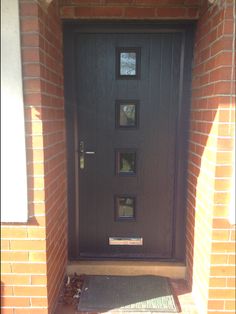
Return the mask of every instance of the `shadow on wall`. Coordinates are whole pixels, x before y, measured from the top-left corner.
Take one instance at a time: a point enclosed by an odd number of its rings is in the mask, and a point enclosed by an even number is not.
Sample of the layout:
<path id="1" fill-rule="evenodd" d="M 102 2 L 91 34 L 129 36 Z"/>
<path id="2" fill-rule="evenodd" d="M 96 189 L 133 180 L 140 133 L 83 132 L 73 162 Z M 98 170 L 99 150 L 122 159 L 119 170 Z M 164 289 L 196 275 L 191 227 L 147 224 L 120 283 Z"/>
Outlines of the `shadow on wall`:
<path id="1" fill-rule="evenodd" d="M 5 288 L 4 283 L 5 282 L 1 281 L 1 307 L 4 307 L 5 305 L 5 301 L 3 297 L 4 293 L 5 294 L 4 290 Z"/>

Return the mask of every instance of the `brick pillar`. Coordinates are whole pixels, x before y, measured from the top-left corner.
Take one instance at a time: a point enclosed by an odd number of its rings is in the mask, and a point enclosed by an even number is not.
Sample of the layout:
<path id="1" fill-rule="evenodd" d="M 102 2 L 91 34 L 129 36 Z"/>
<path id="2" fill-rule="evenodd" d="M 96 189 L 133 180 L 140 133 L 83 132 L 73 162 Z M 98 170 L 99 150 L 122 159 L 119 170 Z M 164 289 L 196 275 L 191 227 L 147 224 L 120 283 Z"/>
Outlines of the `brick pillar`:
<path id="1" fill-rule="evenodd" d="M 235 313 L 235 283 L 234 279 L 235 273 L 235 231 L 231 216 L 234 209 L 232 204 L 233 148 L 235 133 L 234 123 L 235 115 L 235 87 L 234 54 L 235 20 L 233 16 L 235 2 L 230 0 L 220 0 L 211 5 L 205 1 L 197 26 L 195 42 L 192 94 L 191 123 L 189 145 L 188 178 L 187 211 L 187 261 L 188 281 L 192 284 L 194 297 L 201 313 Z"/>
<path id="2" fill-rule="evenodd" d="M 26 131 L 29 213 L 28 224 L 5 224 L 1 226 L 2 249 L 1 256 L 1 281 L 2 291 L 1 314 L 45 314 L 52 313 L 63 281 L 67 260 L 67 225 L 66 156 L 63 90 L 63 58 L 61 21 L 59 17 L 59 10 L 58 1 L 54 0 L 47 8 L 46 1 L 36 0 L 20 0 L 21 36 L 23 75 L 23 83 Z M 15 159 L 17 163 L 17 150 Z M 14 190 L 11 195 L 14 197 Z"/>

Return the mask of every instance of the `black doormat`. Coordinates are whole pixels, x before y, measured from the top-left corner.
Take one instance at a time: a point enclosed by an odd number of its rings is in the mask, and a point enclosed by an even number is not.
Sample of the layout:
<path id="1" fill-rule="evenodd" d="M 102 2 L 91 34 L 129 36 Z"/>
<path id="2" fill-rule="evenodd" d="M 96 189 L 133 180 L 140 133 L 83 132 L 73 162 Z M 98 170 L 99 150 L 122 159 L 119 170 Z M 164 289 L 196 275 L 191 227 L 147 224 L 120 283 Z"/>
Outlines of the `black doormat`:
<path id="1" fill-rule="evenodd" d="M 156 276 L 85 276 L 85 279 L 78 307 L 78 312 L 105 312 L 109 311 L 122 312 L 143 312 L 176 313 L 180 311 L 180 308 L 178 300 L 173 294 L 168 278 Z"/>

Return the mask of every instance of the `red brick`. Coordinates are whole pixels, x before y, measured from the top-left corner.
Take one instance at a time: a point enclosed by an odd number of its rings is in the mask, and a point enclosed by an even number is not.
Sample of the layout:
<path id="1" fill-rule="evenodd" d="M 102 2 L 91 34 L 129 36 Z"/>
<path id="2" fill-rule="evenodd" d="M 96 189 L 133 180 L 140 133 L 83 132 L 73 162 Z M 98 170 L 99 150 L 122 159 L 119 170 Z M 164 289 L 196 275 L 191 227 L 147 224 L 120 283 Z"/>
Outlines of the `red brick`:
<path id="1" fill-rule="evenodd" d="M 221 81 L 216 83 L 215 84 L 215 88 L 214 90 L 215 94 L 230 94 L 232 90 L 232 82 L 225 82 Z"/>
<path id="2" fill-rule="evenodd" d="M 227 311 L 232 310 L 230 311 L 235 312 L 236 308 L 236 301 L 234 300 L 226 300 L 225 303 L 225 310 L 229 310 Z"/>
<path id="3" fill-rule="evenodd" d="M 233 242 L 214 242 L 216 243 L 212 243 L 212 252 L 219 253 L 225 253 L 225 254 L 229 252 L 234 252 L 235 250 L 235 243 Z"/>
<path id="4" fill-rule="evenodd" d="M 18 309 L 14 309 L 14 314 L 48 314 L 48 309 L 46 308 L 42 308 L 38 307 L 40 308 L 28 308 L 30 309 L 26 308 Z"/>
<path id="5" fill-rule="evenodd" d="M 64 18 L 74 18 L 75 14 L 74 7 L 62 7 L 61 10 L 61 16 Z"/>
<path id="6" fill-rule="evenodd" d="M 208 303 L 208 309 L 213 309 L 213 310 L 217 309 L 222 310 L 224 309 L 224 301 L 222 300 L 209 300 Z"/>
<path id="7" fill-rule="evenodd" d="M 231 6 L 227 6 L 224 13 L 224 17 L 227 21 L 227 19 L 231 19 L 233 23 L 234 15 L 234 8 L 232 4 Z"/>
<path id="8" fill-rule="evenodd" d="M 216 287 L 220 288 L 222 287 L 226 287 L 227 283 L 227 279 L 226 278 L 222 278 L 212 277 L 209 280 L 209 286 L 212 287 Z"/>
<path id="9" fill-rule="evenodd" d="M 134 4 L 140 6 L 145 6 L 143 5 L 151 6 L 149 5 L 160 6 L 172 6 L 184 5 L 184 0 L 132 0 L 134 1 L 128 0 L 129 1 Z M 120 0 L 115 0 L 118 1 Z M 125 0 L 121 0 L 123 1 Z"/>
<path id="10" fill-rule="evenodd" d="M 20 15 L 23 16 L 30 16 L 30 17 L 34 16 L 38 16 L 38 7 L 36 3 L 31 3 L 25 2 L 24 4 L 21 0 L 20 5 Z"/>
<path id="11" fill-rule="evenodd" d="M 233 276 L 231 277 L 235 276 L 235 267 L 233 266 L 220 266 L 216 265 L 218 266 L 212 266 L 210 272 L 211 276 L 217 276 L 221 277 L 226 276 Z M 222 264 L 227 264 L 225 263 L 219 263 Z M 227 257 L 226 253 L 225 256 Z"/>
<path id="12" fill-rule="evenodd" d="M 92 4 L 94 4 L 92 5 L 97 4 L 97 5 L 101 4 L 101 0 L 88 0 L 90 1 L 86 0 L 71 0 L 73 1 L 73 5 L 74 5 L 89 4 L 87 3 Z M 104 2 L 108 0 L 102 0 Z M 70 2 L 69 0 L 68 5 Z"/>
<path id="13" fill-rule="evenodd" d="M 10 241 L 8 240 L 3 240 L 1 237 L 1 250 L 9 250 L 10 248 Z"/>
<path id="14" fill-rule="evenodd" d="M 121 17 L 123 12 L 123 10 L 122 8 L 114 7 L 78 7 L 76 8 L 75 9 L 75 15 L 78 17 Z"/>
<path id="15" fill-rule="evenodd" d="M 32 238 L 41 239 L 45 239 L 46 237 L 46 233 L 45 228 L 38 228 L 34 227 L 32 228 L 28 228 L 28 237 L 32 239 Z M 43 212 L 45 210 L 44 206 L 43 208 Z"/>
<path id="16" fill-rule="evenodd" d="M 230 110 L 219 110 L 219 122 L 230 122 L 230 120 L 232 113 Z"/>
<path id="17" fill-rule="evenodd" d="M 31 63 L 33 64 L 24 64 L 23 67 L 23 72 L 24 76 L 37 77 L 39 77 L 41 72 L 40 71 L 40 66 L 41 65 L 37 64 Z"/>
<path id="18" fill-rule="evenodd" d="M 186 13 L 186 9 L 184 8 L 157 8 L 157 13 L 155 14 L 159 17 L 172 18 L 181 18 L 185 17 Z"/>
<path id="19" fill-rule="evenodd" d="M 38 105 L 39 107 L 42 103 L 42 94 L 37 92 L 38 93 L 32 93 L 28 94 L 30 93 L 25 94 L 25 95 L 24 99 L 27 104 L 36 106 Z M 27 147 L 31 147 L 33 146 L 29 146 Z M 43 147 L 42 145 L 41 147 Z"/>
<path id="20" fill-rule="evenodd" d="M 1 310 L 1 314 L 15 314 L 14 311 L 14 309 L 8 308 L 3 308 L 2 306 Z"/>
<path id="21" fill-rule="evenodd" d="M 9 286 L 3 285 L 1 285 L 1 297 L 2 295 L 7 296 L 13 296 L 13 288 Z"/>
<path id="22" fill-rule="evenodd" d="M 223 30 L 224 35 L 231 35 L 233 34 L 234 26 L 233 21 L 229 20 L 224 20 L 223 29 Z"/>
<path id="23" fill-rule="evenodd" d="M 25 62 L 38 62 L 40 59 L 40 53 L 38 49 L 36 48 L 26 47 L 28 48 L 22 48 L 22 57 Z"/>
<path id="24" fill-rule="evenodd" d="M 220 52 L 215 58 L 215 67 L 224 66 L 231 66 L 232 64 L 232 56 L 233 58 L 232 52 L 226 51 L 224 52 Z"/>
<path id="25" fill-rule="evenodd" d="M 235 289 L 236 283 L 236 278 L 234 277 L 228 277 L 227 280 L 227 287 L 234 287 Z"/>
<path id="26" fill-rule="evenodd" d="M 198 85 L 205 85 L 209 83 L 210 82 L 209 78 L 209 74 L 208 73 L 206 74 L 201 76 L 200 79 L 200 83 L 199 81 Z"/>
<path id="27" fill-rule="evenodd" d="M 141 8 L 133 7 L 129 7 L 125 9 L 125 15 L 126 17 L 135 18 L 143 18 L 143 19 L 151 17 L 155 17 L 155 8 Z"/>
<path id="28" fill-rule="evenodd" d="M 196 6 L 194 5 L 199 6 L 200 5 L 200 1 L 198 0 L 185 0 L 184 3 L 186 5 L 191 5 Z"/>
<path id="29" fill-rule="evenodd" d="M 15 274 L 3 274 L 2 272 L 1 276 L 1 280 L 3 284 L 8 285 L 29 285 L 31 281 L 30 275 L 26 275 L 22 274 L 19 275 Z"/>
<path id="30" fill-rule="evenodd" d="M 139 0 L 104 0 L 105 3 L 109 5 L 114 4 L 121 5 L 123 6 L 132 4 L 134 1 L 138 3 Z M 140 4 L 141 3 L 145 5 L 146 3 L 145 3 L 146 1 L 140 0 Z M 147 0 L 147 3 L 149 2 L 151 0 Z M 83 0 L 85 1 L 83 2 L 89 2 L 87 1 Z M 99 4 L 99 0 L 97 1 Z M 100 2 L 101 4 L 101 1 Z"/>
<path id="31" fill-rule="evenodd" d="M 32 285 L 46 285 L 47 283 L 47 279 L 46 275 L 32 275 L 31 277 L 31 281 Z"/>
<path id="32" fill-rule="evenodd" d="M 22 38 L 21 43 L 22 41 L 22 47 L 38 47 L 40 42 L 40 39 L 38 34 L 32 33 L 34 34 L 28 33 L 27 33 L 23 35 Z"/>
<path id="33" fill-rule="evenodd" d="M 233 147 L 233 142 L 232 138 L 218 138 L 217 145 L 219 152 L 220 150 L 225 151 L 232 151 Z M 232 174 L 232 170 L 231 172 L 230 176 Z"/>
<path id="34" fill-rule="evenodd" d="M 220 180 L 216 180 L 215 183 L 215 190 L 218 191 L 228 191 L 230 189 L 231 185 L 231 179 L 218 179 Z"/>
<path id="35" fill-rule="evenodd" d="M 27 92 L 39 92 L 41 89 L 41 81 L 38 79 L 25 79 L 24 82 L 24 90 Z"/>
<path id="36" fill-rule="evenodd" d="M 227 264 L 227 259 L 228 259 L 226 254 L 211 254 L 211 261 L 210 259 L 212 266 L 224 264 Z"/>
<path id="37" fill-rule="evenodd" d="M 22 19 L 21 22 L 21 32 L 34 32 L 39 31 L 39 23 L 37 19 L 33 18 L 28 18 L 26 19 Z"/>
<path id="38" fill-rule="evenodd" d="M 232 68 L 230 67 L 222 67 L 224 68 L 220 68 L 213 70 L 210 74 L 210 80 L 213 81 L 230 80 L 231 80 L 231 76 Z"/>
<path id="39" fill-rule="evenodd" d="M 206 86 L 203 86 L 202 89 L 202 96 L 207 97 L 205 96 L 210 96 L 214 95 L 214 88 L 215 88 L 214 84 L 210 84 Z"/>
<path id="40" fill-rule="evenodd" d="M 27 238 L 27 229 L 25 228 L 20 228 L 22 227 L 17 228 L 13 227 L 8 227 L 6 228 L 2 227 L 1 230 L 1 237 L 4 238 Z"/>
<path id="41" fill-rule="evenodd" d="M 11 263 L 3 261 L 1 261 L 1 273 L 3 274 L 7 273 L 11 273 L 12 272 L 12 268 Z"/>
<path id="42" fill-rule="evenodd" d="M 8 251 L 5 251 L 1 252 L 1 260 L 6 262 L 9 261 L 20 261 L 18 262 L 24 261 L 28 261 L 29 259 L 28 253 L 24 252 L 14 252 Z"/>
<path id="43" fill-rule="evenodd" d="M 38 297 L 42 296 L 42 297 L 47 295 L 47 288 L 45 287 L 30 286 L 28 287 L 16 287 L 15 285 L 14 290 L 14 295 L 17 296 L 34 296 L 38 296 Z"/>
<path id="44" fill-rule="evenodd" d="M 230 225 L 228 219 L 213 219 L 213 228 L 220 229 L 218 228 L 226 229 L 230 227 Z"/>
<path id="45" fill-rule="evenodd" d="M 29 261 L 32 262 L 46 262 L 46 253 L 44 252 L 29 252 Z"/>
<path id="46" fill-rule="evenodd" d="M 46 307 L 48 305 L 48 301 L 46 297 L 45 298 L 39 297 L 41 298 L 31 298 L 31 303 L 33 307 Z"/>
<path id="47" fill-rule="evenodd" d="M 230 230 L 230 240 L 235 241 L 236 237 L 236 230 L 232 230 L 234 229 Z"/>
<path id="48" fill-rule="evenodd" d="M 188 8 L 187 11 L 187 17 L 190 18 L 194 18 L 194 19 L 198 18 L 199 14 L 199 9 L 197 8 Z"/>
<path id="49" fill-rule="evenodd" d="M 208 313 L 211 314 L 226 314 L 227 313 L 228 314 L 228 312 L 225 312 L 225 310 L 221 310 L 223 311 L 217 309 L 215 310 L 209 310 Z"/>
<path id="50" fill-rule="evenodd" d="M 229 255 L 228 258 L 228 265 L 235 265 L 236 263 L 236 258 L 235 254 L 231 254 L 233 255 Z"/>
<path id="51" fill-rule="evenodd" d="M 36 274 L 45 274 L 46 272 L 46 264 L 28 263 L 29 264 L 24 263 L 20 263 L 18 264 L 13 264 L 12 267 L 12 272 L 15 273 Z"/>
<path id="52" fill-rule="evenodd" d="M 232 48 L 232 38 L 230 38 L 224 37 L 226 38 L 222 38 L 218 40 L 214 43 L 212 44 L 211 49 L 211 55 L 214 55 L 221 51 L 227 50 L 231 50 Z"/>
<path id="53" fill-rule="evenodd" d="M 136 4 L 146 6 L 144 5 L 148 6 L 153 5 L 157 6 L 162 5 L 160 6 L 167 4 L 168 4 L 168 0 L 164 1 L 166 0 L 134 0 L 129 2 L 132 2 L 130 3 L 134 2 Z M 115 0 L 118 2 L 119 2 L 119 0 Z M 122 2 L 126 2 L 125 0 Z M 182 1 L 183 3 L 183 0 L 179 0 Z M 114 0 L 109 0 L 112 1 Z"/>
<path id="54" fill-rule="evenodd" d="M 215 25 L 219 25 L 224 19 L 224 12 L 225 11 L 221 10 L 218 12 L 212 17 L 212 24 Z"/>
<path id="55" fill-rule="evenodd" d="M 13 297 L 2 297 L 2 302 L 3 306 L 8 307 L 23 307 L 30 306 L 30 300 L 29 298 Z"/>
<path id="56" fill-rule="evenodd" d="M 226 299 L 224 300 L 230 299 L 234 299 L 235 295 L 235 293 L 234 289 L 217 289 L 213 288 L 215 289 L 210 289 L 209 292 L 209 298 L 216 299 Z"/>

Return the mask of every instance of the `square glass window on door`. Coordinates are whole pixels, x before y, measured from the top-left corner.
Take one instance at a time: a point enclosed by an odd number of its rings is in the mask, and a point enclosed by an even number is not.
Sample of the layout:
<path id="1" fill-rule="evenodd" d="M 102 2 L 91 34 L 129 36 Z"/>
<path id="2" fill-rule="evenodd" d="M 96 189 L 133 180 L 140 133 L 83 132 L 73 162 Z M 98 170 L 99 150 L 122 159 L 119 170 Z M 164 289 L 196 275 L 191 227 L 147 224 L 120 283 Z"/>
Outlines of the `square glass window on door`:
<path id="1" fill-rule="evenodd" d="M 135 76 L 136 74 L 136 52 L 121 52 L 120 55 L 120 75 L 129 76 Z"/>
<path id="2" fill-rule="evenodd" d="M 120 150 L 116 151 L 116 173 L 119 175 L 126 175 L 124 176 L 135 175 L 136 173 L 136 151 L 130 150 L 126 149 L 128 150 Z"/>
<path id="3" fill-rule="evenodd" d="M 137 128 L 138 124 L 138 101 L 128 100 L 124 100 L 120 101 L 116 101 L 116 127 L 122 129 L 133 129 Z"/>
<path id="4" fill-rule="evenodd" d="M 116 73 L 117 79 L 139 79 L 140 77 L 140 48 L 126 48 L 122 47 L 124 48 L 117 48 L 116 51 Z"/>
<path id="5" fill-rule="evenodd" d="M 115 196 L 115 212 L 116 220 L 134 220 L 135 218 L 135 210 L 136 202 L 135 197 L 126 195 L 117 195 L 119 196 Z"/>

